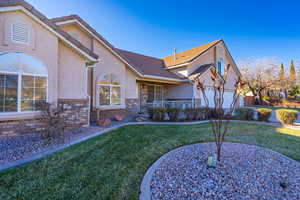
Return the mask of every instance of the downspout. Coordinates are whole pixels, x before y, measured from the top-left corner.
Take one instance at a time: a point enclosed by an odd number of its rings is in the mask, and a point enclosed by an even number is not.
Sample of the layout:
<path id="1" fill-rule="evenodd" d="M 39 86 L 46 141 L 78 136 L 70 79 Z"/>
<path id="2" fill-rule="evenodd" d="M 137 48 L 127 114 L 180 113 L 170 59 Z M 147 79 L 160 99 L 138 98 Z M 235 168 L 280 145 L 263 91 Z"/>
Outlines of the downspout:
<path id="1" fill-rule="evenodd" d="M 91 114 L 91 96 L 90 96 L 88 91 L 89 87 L 88 88 L 89 84 L 89 81 L 88 76 L 89 68 L 93 68 L 93 65 L 96 63 L 88 63 L 87 61 L 86 66 L 85 72 L 86 84 L 86 91 L 85 91 L 87 99 L 88 99 L 88 126 L 90 126 Z M 93 87 L 93 85 L 90 86 Z"/>

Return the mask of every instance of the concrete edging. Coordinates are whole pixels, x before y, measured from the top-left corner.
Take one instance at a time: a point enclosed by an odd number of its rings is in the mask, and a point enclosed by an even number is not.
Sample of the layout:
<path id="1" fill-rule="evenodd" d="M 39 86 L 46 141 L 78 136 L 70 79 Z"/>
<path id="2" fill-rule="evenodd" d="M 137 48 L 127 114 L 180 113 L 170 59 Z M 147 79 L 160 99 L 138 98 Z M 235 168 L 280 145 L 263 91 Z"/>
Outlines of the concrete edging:
<path id="1" fill-rule="evenodd" d="M 151 200 L 151 180 L 154 174 L 154 173 L 161 163 L 171 154 L 175 153 L 180 150 L 194 145 L 201 144 L 203 143 L 197 143 L 195 144 L 191 144 L 182 146 L 172 150 L 164 154 L 149 167 L 143 177 L 140 187 L 140 191 L 139 200 Z M 300 167 L 300 162 L 298 162 L 280 153 L 270 149 L 263 147 L 258 146 L 259 148 L 267 150 L 280 155 L 286 158 L 287 159 L 297 163 Z M 245 145 L 250 146 L 254 146 L 258 147 L 256 145 L 242 144 Z M 205 142 L 208 143 L 215 143 L 213 142 Z M 228 143 L 233 143 L 231 142 L 225 142 Z M 234 143 L 237 144 L 239 143 Z"/>
<path id="2" fill-rule="evenodd" d="M 19 166 L 48 156 L 61 150 L 63 150 L 67 148 L 87 140 L 98 136 L 117 129 L 125 126 L 132 125 L 184 125 L 192 125 L 209 123 L 209 119 L 204 121 L 184 122 L 129 122 L 111 127 L 101 131 L 95 133 L 83 138 L 81 138 L 72 142 L 50 150 L 40 153 L 29 158 L 27 158 L 15 161 L 8 164 L 0 167 L 0 172 L 5 170 Z M 247 121 L 233 120 L 235 122 L 251 123 L 260 124 L 264 124 L 274 126 L 279 126 L 272 123 L 251 121 Z"/>

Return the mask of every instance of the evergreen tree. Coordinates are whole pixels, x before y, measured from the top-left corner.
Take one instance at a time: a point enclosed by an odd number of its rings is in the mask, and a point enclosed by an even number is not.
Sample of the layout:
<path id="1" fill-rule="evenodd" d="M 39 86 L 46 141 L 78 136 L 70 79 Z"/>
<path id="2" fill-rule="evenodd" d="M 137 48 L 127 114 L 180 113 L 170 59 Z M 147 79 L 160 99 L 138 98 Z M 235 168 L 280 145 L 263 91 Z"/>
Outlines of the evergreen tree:
<path id="1" fill-rule="evenodd" d="M 293 59 L 291 62 L 290 69 L 290 80 L 293 86 L 295 84 L 296 76 L 295 68 Z"/>
<path id="2" fill-rule="evenodd" d="M 283 63 L 282 62 L 280 68 L 279 77 L 280 81 L 285 81 L 286 76 L 285 78 L 285 72 Z"/>

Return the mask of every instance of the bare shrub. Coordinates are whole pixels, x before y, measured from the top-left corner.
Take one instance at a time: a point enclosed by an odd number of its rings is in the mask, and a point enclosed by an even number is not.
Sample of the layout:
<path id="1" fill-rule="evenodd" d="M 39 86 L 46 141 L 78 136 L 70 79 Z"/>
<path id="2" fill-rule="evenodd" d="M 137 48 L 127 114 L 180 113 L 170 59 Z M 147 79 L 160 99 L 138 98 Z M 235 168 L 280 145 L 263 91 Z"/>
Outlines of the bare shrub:
<path id="1" fill-rule="evenodd" d="M 215 67 L 211 68 L 211 74 L 212 86 L 214 93 L 214 106 L 210 107 L 209 100 L 206 94 L 206 90 L 207 86 L 204 82 L 201 81 L 199 77 L 196 80 L 197 85 L 197 89 L 202 93 L 204 101 L 207 114 L 212 126 L 212 131 L 215 139 L 216 147 L 216 154 L 219 162 L 221 158 L 221 150 L 225 135 L 228 131 L 228 125 L 233 113 L 237 106 L 237 103 L 239 99 L 239 92 L 244 84 L 239 77 L 235 82 L 234 89 L 234 93 L 232 99 L 229 109 L 224 109 L 223 106 L 224 102 L 224 98 L 225 86 L 227 82 L 227 77 L 230 66 L 229 64 L 225 70 L 224 76 L 218 73 Z"/>
<path id="2" fill-rule="evenodd" d="M 41 112 L 39 120 L 43 123 L 44 127 L 44 129 L 42 133 L 43 138 L 48 139 L 52 139 L 61 135 L 64 131 L 66 126 L 65 121 L 63 115 L 63 111 L 62 107 L 49 103 L 40 103 L 37 105 L 37 109 L 41 111 Z"/>

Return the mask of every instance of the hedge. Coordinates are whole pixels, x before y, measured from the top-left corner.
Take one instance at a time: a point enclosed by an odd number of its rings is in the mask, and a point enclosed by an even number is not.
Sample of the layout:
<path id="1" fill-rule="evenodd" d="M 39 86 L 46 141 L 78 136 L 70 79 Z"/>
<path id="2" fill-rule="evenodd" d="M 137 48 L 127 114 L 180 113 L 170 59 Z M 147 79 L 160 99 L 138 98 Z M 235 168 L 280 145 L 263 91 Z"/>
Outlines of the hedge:
<path id="1" fill-rule="evenodd" d="M 257 108 L 258 116 L 258 120 L 261 121 L 266 121 L 266 123 L 269 119 L 271 115 L 272 111 L 272 109 L 263 108 L 259 108 L 258 110 Z"/>
<path id="2" fill-rule="evenodd" d="M 294 110 L 284 109 L 278 109 L 277 111 L 276 109 L 276 114 L 277 118 L 285 124 L 292 124 L 297 120 L 298 116 L 298 112 Z"/>

